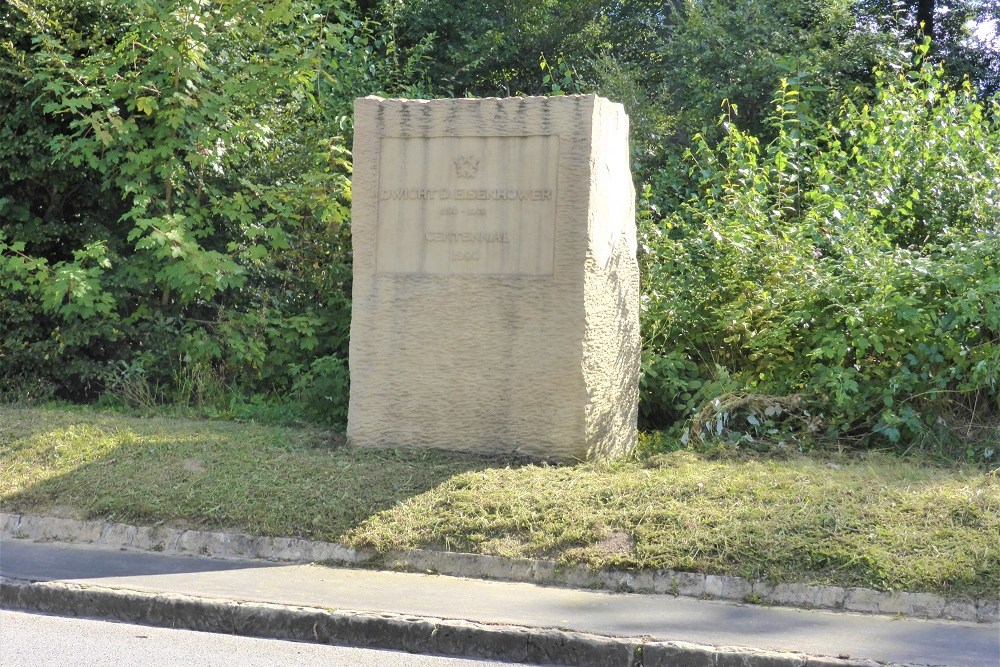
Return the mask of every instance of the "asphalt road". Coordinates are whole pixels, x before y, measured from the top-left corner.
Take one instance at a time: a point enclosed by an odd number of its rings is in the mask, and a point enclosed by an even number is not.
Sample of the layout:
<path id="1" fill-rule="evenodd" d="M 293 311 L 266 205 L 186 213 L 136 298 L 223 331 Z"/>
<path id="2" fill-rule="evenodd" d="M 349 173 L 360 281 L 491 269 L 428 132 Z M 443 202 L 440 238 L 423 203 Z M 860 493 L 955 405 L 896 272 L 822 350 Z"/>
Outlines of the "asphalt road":
<path id="1" fill-rule="evenodd" d="M 238 665 L 242 667 L 314 667 L 318 665 L 339 667 L 510 667 L 508 663 L 409 654 L 396 652 L 302 643 L 133 625 L 86 619 L 57 617 L 0 610 L 0 664 L 4 667 L 63 667 L 70 664 L 79 667 L 118 667 L 129 665 L 181 667 L 187 665 L 202 667 Z"/>

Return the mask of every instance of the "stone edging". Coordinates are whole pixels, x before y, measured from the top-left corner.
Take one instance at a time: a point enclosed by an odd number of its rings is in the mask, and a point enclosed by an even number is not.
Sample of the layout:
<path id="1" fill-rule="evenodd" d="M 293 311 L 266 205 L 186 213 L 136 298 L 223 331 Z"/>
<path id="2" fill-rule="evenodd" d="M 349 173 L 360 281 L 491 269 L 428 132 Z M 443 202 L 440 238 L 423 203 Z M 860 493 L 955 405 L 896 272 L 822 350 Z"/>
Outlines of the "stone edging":
<path id="1" fill-rule="evenodd" d="M 1000 600 L 951 599 L 931 593 L 885 592 L 864 588 L 770 583 L 735 577 L 663 570 L 651 571 L 593 570 L 584 566 L 564 566 L 550 560 L 518 560 L 470 554 L 417 550 L 393 553 L 380 557 L 372 552 L 356 550 L 339 544 L 291 538 L 254 537 L 249 535 L 158 527 L 140 527 L 97 521 L 83 521 L 0 512 L 0 537 L 96 544 L 107 547 L 224 558 L 242 558 L 297 562 L 321 562 L 344 565 L 378 565 L 382 568 L 457 576 L 625 592 L 666 594 L 807 608 L 992 623 L 1000 622 Z"/>
<path id="2" fill-rule="evenodd" d="M 83 616 L 165 627 L 180 627 L 201 631 L 359 647 L 521 662 L 602 667 L 607 664 L 628 667 L 676 667 L 680 665 L 740 665 L 744 667 L 881 667 L 876 661 L 815 657 L 797 653 L 699 645 L 682 642 L 620 638 L 576 632 L 505 625 L 493 625 L 431 617 L 316 608 L 214 599 L 175 594 L 159 594 L 60 582 L 24 582 L 0 577 L 0 608 Z"/>
<path id="3" fill-rule="evenodd" d="M 123 524 L 15 514 L 0 512 L 0 536 L 41 542 L 52 541 L 88 544 L 124 549 L 182 555 L 196 555 L 220 558 L 299 562 L 325 562 L 356 565 L 369 561 L 373 556 L 338 544 L 291 538 L 256 537 L 243 534 L 179 529 L 164 526 L 140 527 Z"/>

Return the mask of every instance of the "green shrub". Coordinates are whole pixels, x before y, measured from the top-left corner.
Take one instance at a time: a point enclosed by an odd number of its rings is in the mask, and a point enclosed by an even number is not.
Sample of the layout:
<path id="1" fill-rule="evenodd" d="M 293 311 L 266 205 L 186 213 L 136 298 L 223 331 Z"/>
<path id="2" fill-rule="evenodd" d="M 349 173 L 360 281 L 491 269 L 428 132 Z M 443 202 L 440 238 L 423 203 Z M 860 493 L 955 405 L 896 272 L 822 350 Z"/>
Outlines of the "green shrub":
<path id="1" fill-rule="evenodd" d="M 1000 369 L 1000 124 L 996 110 L 977 102 L 971 87 L 951 88 L 929 62 L 920 58 L 913 66 L 877 70 L 876 99 L 869 107 L 846 102 L 835 122 L 822 123 L 810 112 L 808 88 L 794 76 L 781 82 L 772 119 L 778 137 L 766 147 L 731 124 L 730 111 L 721 119 L 726 138 L 715 148 L 699 137 L 689 155 L 689 175 L 699 183 L 699 192 L 671 214 L 644 222 L 641 229 L 644 271 L 642 415 L 651 426 L 671 427 L 691 437 L 709 434 L 740 440 L 785 438 L 791 428 L 800 438 L 925 446 L 957 431 L 948 427 L 963 419 L 966 426 L 997 417 Z"/>
<path id="2" fill-rule="evenodd" d="M 340 357 L 331 355 L 318 358 L 311 363 L 308 369 L 296 368 L 297 377 L 294 388 L 297 401 L 306 417 L 313 422 L 330 425 L 342 425 L 346 423 L 348 406 L 350 377 L 347 363 Z"/>
<path id="3" fill-rule="evenodd" d="M 40 387 L 65 400 L 93 400 L 109 389 L 130 404 L 162 403 L 229 410 L 230 395 L 264 395 L 284 401 L 293 390 L 295 368 L 335 354 L 346 359 L 350 293 L 350 113 L 353 97 L 370 93 L 396 74 L 371 68 L 381 48 L 371 25 L 354 17 L 350 1 L 286 0 L 207 4 L 190 0 L 50 0 L 15 3 L 0 12 L 0 296 L 0 380 L 13 395 L 37 396 Z"/>

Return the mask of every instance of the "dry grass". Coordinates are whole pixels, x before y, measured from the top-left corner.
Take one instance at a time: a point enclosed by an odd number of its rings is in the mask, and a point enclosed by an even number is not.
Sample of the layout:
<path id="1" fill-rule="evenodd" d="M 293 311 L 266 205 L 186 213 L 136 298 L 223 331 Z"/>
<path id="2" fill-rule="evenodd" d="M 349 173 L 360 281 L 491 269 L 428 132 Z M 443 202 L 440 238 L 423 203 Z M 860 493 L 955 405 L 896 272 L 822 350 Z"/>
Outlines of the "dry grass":
<path id="1" fill-rule="evenodd" d="M 83 411 L 0 407 L 0 508 L 151 524 L 162 522 L 341 541 L 382 550 L 425 547 L 517 557 L 544 557 L 601 567 L 667 568 L 768 579 L 995 597 L 1000 587 L 1000 479 L 975 468 L 937 466 L 880 454 L 862 458 L 708 459 L 686 450 L 639 461 L 568 466 L 512 465 L 498 460 L 433 452 L 363 451 L 331 446 L 323 432 L 193 420 L 128 418 Z"/>
<path id="2" fill-rule="evenodd" d="M 677 452 L 642 464 L 584 465 L 569 468 L 531 467 L 467 472 L 368 520 L 348 534 L 353 542 L 382 549 L 422 545 L 516 557 L 552 557 L 566 561 L 634 568 L 668 568 L 770 579 L 894 589 L 993 594 L 1000 589 L 1000 483 L 976 470 L 927 467 L 882 455 L 843 464 L 803 457 L 789 460 L 707 460 L 688 452 Z"/>

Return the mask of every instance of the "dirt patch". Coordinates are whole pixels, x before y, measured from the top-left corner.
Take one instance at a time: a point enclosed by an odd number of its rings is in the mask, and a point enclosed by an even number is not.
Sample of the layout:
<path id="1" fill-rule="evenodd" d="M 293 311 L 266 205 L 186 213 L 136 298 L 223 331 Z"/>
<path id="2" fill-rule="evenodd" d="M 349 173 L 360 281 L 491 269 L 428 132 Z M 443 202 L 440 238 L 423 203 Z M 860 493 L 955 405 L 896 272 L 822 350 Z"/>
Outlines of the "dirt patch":
<path id="1" fill-rule="evenodd" d="M 187 458 L 182 461 L 183 469 L 189 472 L 200 473 L 204 473 L 206 469 L 205 464 L 199 459 Z"/>
<path id="2" fill-rule="evenodd" d="M 618 555 L 627 555 L 632 553 L 635 547 L 634 541 L 631 535 L 624 531 L 612 531 L 591 546 L 591 550 L 603 555 L 611 556 Z"/>

